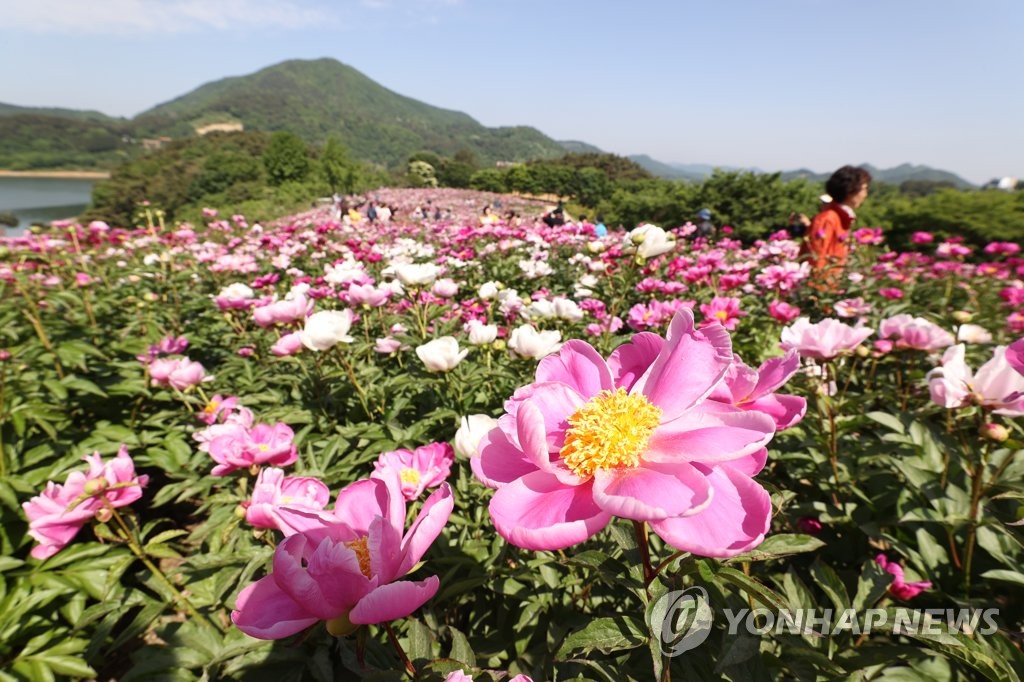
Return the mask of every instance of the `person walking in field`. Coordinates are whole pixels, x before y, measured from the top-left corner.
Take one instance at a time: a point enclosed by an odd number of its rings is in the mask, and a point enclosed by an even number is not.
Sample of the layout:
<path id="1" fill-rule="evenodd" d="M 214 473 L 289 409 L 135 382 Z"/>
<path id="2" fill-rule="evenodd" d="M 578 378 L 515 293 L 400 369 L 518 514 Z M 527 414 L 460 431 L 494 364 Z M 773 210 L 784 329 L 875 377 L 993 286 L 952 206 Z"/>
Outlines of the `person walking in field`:
<path id="1" fill-rule="evenodd" d="M 812 279 L 820 288 L 835 289 L 848 257 L 848 234 L 856 217 L 855 210 L 861 206 L 867 196 L 872 178 L 869 172 L 861 168 L 847 165 L 835 171 L 826 183 L 826 190 L 831 199 L 811 221 L 803 248 L 803 254 L 808 257 L 813 269 Z"/>

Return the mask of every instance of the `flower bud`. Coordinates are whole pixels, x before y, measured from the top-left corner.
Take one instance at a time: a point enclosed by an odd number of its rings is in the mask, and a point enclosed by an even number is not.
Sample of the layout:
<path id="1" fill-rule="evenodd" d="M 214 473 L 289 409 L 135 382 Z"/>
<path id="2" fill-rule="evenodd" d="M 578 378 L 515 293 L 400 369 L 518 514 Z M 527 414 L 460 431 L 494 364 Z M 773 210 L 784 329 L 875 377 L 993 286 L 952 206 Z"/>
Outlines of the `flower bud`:
<path id="1" fill-rule="evenodd" d="M 102 507 L 96 510 L 94 517 L 98 522 L 102 523 L 106 523 L 110 521 L 113 515 L 113 510 L 108 507 Z"/>
<path id="2" fill-rule="evenodd" d="M 855 351 L 856 355 L 862 358 L 867 357 L 871 354 L 871 352 L 868 347 L 864 346 L 865 345 L 861 345 L 856 347 Z"/>
<path id="3" fill-rule="evenodd" d="M 986 422 L 980 427 L 979 432 L 982 438 L 996 442 L 1004 442 L 1009 438 L 1010 434 L 1009 430 L 1004 426 L 1000 424 L 990 422 Z"/>
<path id="4" fill-rule="evenodd" d="M 963 324 L 964 323 L 970 322 L 973 317 L 973 314 L 967 311 L 961 310 L 957 310 L 952 313 L 952 316 L 956 322 Z"/>
<path id="5" fill-rule="evenodd" d="M 91 496 L 104 492 L 108 487 L 108 481 L 104 478 L 97 478 L 86 481 L 83 490 L 84 493 Z"/>
<path id="6" fill-rule="evenodd" d="M 234 512 L 235 516 L 240 519 L 244 519 L 246 515 L 246 506 L 240 504 L 235 507 Z"/>

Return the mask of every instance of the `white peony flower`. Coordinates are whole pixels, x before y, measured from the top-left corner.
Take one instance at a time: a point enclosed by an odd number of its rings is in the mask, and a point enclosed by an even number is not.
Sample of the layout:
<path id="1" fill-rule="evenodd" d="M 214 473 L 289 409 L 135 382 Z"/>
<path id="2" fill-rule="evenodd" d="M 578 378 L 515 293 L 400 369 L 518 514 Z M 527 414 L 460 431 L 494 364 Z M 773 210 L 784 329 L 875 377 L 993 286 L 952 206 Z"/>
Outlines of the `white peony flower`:
<path id="1" fill-rule="evenodd" d="M 468 354 L 468 349 L 460 350 L 457 340 L 451 336 L 444 336 L 417 347 L 416 354 L 424 364 L 427 370 L 431 372 L 446 372 L 451 370 L 459 364 Z"/>
<path id="2" fill-rule="evenodd" d="M 469 458 L 477 456 L 479 443 L 488 432 L 497 426 L 498 421 L 492 417 L 484 414 L 477 414 L 462 417 L 459 428 L 454 436 L 454 451 L 459 456 Z"/>
<path id="3" fill-rule="evenodd" d="M 539 331 L 529 324 L 524 324 L 513 330 L 508 341 L 508 347 L 515 356 L 526 359 L 538 359 L 557 351 L 561 346 L 561 334 L 558 330 L 544 331 Z"/>
<path id="4" fill-rule="evenodd" d="M 353 339 L 348 333 L 353 322 L 353 314 L 351 310 L 347 309 L 340 311 L 322 311 L 315 313 L 306 319 L 304 328 L 300 333 L 300 339 L 303 345 L 309 349 L 319 351 L 327 350 L 339 342 L 350 343 Z"/>
<path id="5" fill-rule="evenodd" d="M 403 263 L 394 265 L 394 271 L 399 281 L 406 286 L 424 286 L 432 284 L 437 278 L 440 273 L 440 267 L 433 263 L 424 263 L 420 264 L 412 263 Z"/>

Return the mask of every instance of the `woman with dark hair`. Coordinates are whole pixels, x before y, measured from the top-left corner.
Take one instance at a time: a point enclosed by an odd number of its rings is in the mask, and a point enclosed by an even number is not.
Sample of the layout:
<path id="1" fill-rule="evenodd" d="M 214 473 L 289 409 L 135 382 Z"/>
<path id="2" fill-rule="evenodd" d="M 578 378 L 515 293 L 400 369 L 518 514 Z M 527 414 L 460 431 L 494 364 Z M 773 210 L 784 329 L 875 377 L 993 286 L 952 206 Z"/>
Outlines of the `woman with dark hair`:
<path id="1" fill-rule="evenodd" d="M 809 255 L 814 272 L 814 279 L 825 284 L 829 288 L 834 288 L 848 255 L 847 235 L 855 218 L 855 213 L 867 196 L 872 177 L 865 169 L 847 165 L 835 171 L 826 183 L 826 190 L 831 199 L 813 219 L 807 231 L 807 238 L 804 244 L 805 253 Z"/>

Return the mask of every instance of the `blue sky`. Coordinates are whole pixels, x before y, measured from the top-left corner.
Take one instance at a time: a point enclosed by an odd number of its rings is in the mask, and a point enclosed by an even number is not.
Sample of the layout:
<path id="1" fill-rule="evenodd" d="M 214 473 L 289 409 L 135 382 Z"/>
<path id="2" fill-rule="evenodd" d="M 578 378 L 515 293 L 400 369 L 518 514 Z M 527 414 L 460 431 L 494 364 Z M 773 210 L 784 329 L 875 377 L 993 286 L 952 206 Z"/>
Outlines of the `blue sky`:
<path id="1" fill-rule="evenodd" d="M 94 109 L 128 117 L 221 77 L 246 74 L 287 59 L 332 57 L 349 64 L 390 89 L 437 106 L 464 111 L 487 125 L 531 125 L 557 139 L 579 139 L 619 154 L 645 153 L 661 161 L 784 170 L 804 167 L 827 172 L 843 164 L 868 162 L 883 168 L 907 162 L 948 169 L 977 184 L 1004 175 L 1024 176 L 1024 91 L 1021 68 L 1024 4 L 1018 0 L 677 0 L 673 1 L 493 0 L 0 0 L 0 39 L 7 63 L 0 69 L 0 103 Z"/>

